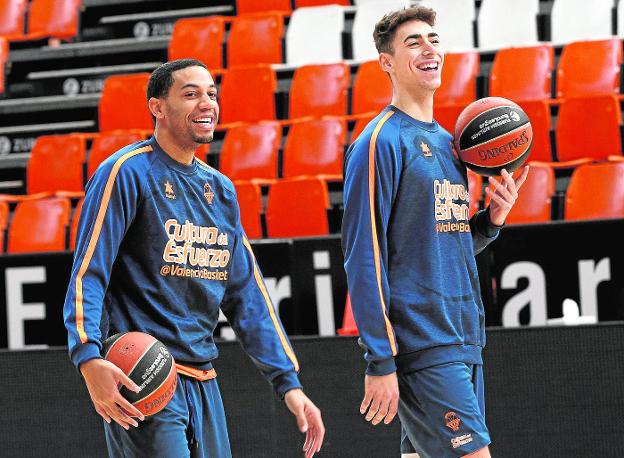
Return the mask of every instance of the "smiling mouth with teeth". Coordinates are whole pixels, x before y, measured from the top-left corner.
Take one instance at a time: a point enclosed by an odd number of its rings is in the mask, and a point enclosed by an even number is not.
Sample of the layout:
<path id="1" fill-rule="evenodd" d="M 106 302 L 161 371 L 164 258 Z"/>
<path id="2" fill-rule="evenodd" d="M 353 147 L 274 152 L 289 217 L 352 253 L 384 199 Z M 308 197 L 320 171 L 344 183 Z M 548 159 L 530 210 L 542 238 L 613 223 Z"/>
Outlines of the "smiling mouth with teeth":
<path id="1" fill-rule="evenodd" d="M 430 63 L 428 64 L 419 65 L 418 68 L 419 69 L 425 71 L 433 71 L 438 69 L 438 64 L 436 63 Z"/>
<path id="2" fill-rule="evenodd" d="M 207 117 L 209 118 L 202 118 L 195 120 L 193 120 L 193 123 L 200 124 L 209 124 L 209 125 L 213 124 L 213 118 L 211 117 Z"/>

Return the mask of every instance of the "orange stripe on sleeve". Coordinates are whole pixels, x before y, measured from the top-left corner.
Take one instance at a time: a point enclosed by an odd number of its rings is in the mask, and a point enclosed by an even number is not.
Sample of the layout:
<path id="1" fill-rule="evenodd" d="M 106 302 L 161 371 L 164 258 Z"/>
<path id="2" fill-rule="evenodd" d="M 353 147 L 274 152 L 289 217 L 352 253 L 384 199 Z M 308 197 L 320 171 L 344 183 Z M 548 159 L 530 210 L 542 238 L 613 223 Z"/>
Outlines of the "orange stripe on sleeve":
<path id="1" fill-rule="evenodd" d="M 84 275 L 88 268 L 98 241 L 104 219 L 108 206 L 114 183 L 119 170 L 123 163 L 128 159 L 136 155 L 146 152 L 152 151 L 152 146 L 146 146 L 129 152 L 121 156 L 115 163 L 112 168 L 106 183 L 102 199 L 96 218 L 93 231 L 91 235 L 87 249 L 76 278 L 76 297 L 75 301 L 76 315 L 76 323 L 77 331 L 80 337 L 81 343 L 86 343 L 88 339 L 84 327 L 84 318 L 83 299 L 82 280 Z"/>
<path id="2" fill-rule="evenodd" d="M 369 202 L 371 222 L 371 228 L 375 268 L 378 291 L 387 333 L 393 356 L 397 354 L 396 344 L 393 330 L 389 320 L 383 295 L 381 276 L 380 254 L 377 233 L 375 209 L 375 156 L 376 142 L 379 132 L 384 124 L 394 113 L 393 111 L 388 111 L 377 124 L 372 135 L 369 146 L 369 172 L 368 176 L 369 190 Z"/>
<path id="3" fill-rule="evenodd" d="M 265 286 L 263 282 L 258 268 L 256 264 L 254 255 L 251 247 L 246 237 L 243 237 L 243 243 L 251 255 L 254 266 L 254 276 L 257 284 L 265 300 L 265 304 L 269 312 L 272 321 L 285 352 L 293 364 L 296 372 L 299 372 L 299 364 L 296 357 L 287 340 L 278 321 L 275 311 Z"/>

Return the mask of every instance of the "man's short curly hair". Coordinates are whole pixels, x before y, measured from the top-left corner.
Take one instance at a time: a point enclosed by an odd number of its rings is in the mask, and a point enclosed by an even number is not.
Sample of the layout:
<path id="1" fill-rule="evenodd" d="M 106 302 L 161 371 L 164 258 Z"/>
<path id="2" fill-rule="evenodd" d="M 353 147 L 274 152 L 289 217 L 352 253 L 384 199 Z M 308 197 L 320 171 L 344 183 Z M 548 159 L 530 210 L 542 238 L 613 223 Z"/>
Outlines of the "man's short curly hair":
<path id="1" fill-rule="evenodd" d="M 174 83 L 173 73 L 188 67 L 197 66 L 207 68 L 205 64 L 200 61 L 193 59 L 180 59 L 164 63 L 153 71 L 149 79 L 146 96 L 148 101 L 151 97 L 158 98 L 166 98 L 170 89 Z"/>
<path id="2" fill-rule="evenodd" d="M 376 23 L 373 34 L 375 45 L 379 53 L 383 52 L 393 54 L 392 43 L 397 29 L 404 23 L 412 20 L 421 21 L 426 23 L 433 27 L 435 23 L 436 13 L 433 9 L 421 6 L 413 7 L 399 10 L 386 14 L 380 21 Z"/>

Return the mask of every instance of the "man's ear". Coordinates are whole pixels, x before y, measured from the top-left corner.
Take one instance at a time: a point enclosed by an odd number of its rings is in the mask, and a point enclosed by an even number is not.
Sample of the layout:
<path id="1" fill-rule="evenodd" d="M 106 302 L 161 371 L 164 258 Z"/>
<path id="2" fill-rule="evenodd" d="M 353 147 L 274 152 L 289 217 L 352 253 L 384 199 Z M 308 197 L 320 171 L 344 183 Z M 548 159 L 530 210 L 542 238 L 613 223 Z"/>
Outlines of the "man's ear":
<path id="1" fill-rule="evenodd" d="M 152 115 L 157 119 L 162 119 L 164 118 L 163 105 L 163 101 L 160 99 L 155 97 L 151 97 L 148 101 L 148 107 Z"/>
<path id="2" fill-rule="evenodd" d="M 388 73 L 392 71 L 394 62 L 392 57 L 390 54 L 382 52 L 379 56 L 379 62 L 382 70 Z"/>

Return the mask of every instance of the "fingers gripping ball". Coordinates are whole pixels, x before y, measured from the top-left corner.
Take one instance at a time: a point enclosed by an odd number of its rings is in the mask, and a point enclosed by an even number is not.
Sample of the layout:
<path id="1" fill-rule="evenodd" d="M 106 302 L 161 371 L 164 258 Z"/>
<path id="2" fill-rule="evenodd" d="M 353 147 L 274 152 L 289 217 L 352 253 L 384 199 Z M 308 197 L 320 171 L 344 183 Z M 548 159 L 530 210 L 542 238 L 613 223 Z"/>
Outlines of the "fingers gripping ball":
<path id="1" fill-rule="evenodd" d="M 165 345 L 150 335 L 140 332 L 128 332 L 114 335 L 108 338 L 103 345 L 103 357 L 117 366 L 134 382 L 142 389 L 139 393 L 132 392 L 123 385 L 120 390 L 122 396 L 130 402 L 146 416 L 152 415 L 164 408 L 174 395 L 177 383 L 177 374 L 174 360 Z"/>
<path id="2" fill-rule="evenodd" d="M 525 112 L 515 103 L 507 99 L 499 97 L 486 97 L 473 102 L 462 111 L 456 122 L 454 136 L 455 147 L 459 157 L 466 167 L 481 175 L 492 176 L 500 175 L 502 168 L 506 169 L 510 173 L 522 166 L 528 157 L 533 141 L 533 133 L 530 121 Z"/>

